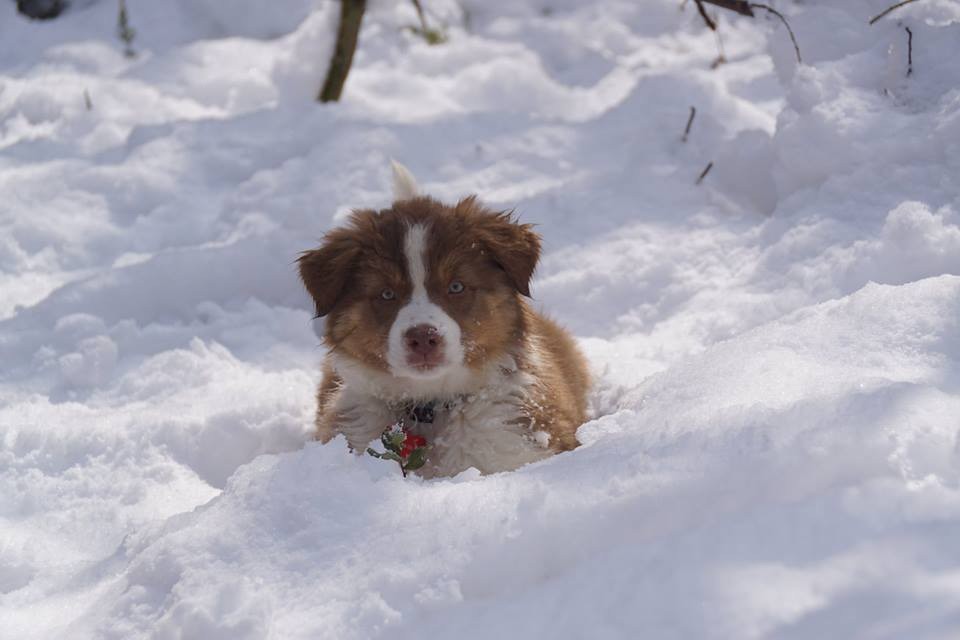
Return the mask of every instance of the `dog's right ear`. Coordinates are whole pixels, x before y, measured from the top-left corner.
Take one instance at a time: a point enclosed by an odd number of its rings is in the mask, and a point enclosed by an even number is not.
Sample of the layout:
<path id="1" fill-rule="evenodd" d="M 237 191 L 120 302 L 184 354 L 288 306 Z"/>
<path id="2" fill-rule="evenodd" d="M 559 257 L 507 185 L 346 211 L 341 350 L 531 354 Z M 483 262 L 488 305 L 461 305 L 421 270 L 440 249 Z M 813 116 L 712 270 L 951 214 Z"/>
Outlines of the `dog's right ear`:
<path id="1" fill-rule="evenodd" d="M 343 294 L 350 272 L 359 254 L 359 246 L 347 229 L 337 229 L 327 234 L 320 248 L 304 252 L 298 260 L 300 275 L 305 287 L 314 300 L 317 318 L 322 317 L 329 313 Z"/>

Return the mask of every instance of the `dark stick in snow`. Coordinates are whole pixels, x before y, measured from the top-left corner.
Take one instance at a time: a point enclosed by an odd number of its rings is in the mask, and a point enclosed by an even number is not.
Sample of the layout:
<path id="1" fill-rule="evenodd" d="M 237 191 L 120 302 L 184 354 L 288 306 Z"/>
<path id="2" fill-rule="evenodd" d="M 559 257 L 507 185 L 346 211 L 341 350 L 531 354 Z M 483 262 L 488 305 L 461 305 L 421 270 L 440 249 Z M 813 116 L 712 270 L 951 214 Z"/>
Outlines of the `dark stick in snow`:
<path id="1" fill-rule="evenodd" d="M 712 31 L 716 31 L 717 28 L 715 22 L 711 19 L 703 5 L 703 0 L 695 0 L 696 5 L 699 13 L 707 25 Z"/>
<path id="2" fill-rule="evenodd" d="M 366 0 L 341 0 L 341 11 L 337 37 L 327 76 L 318 98 L 320 102 L 338 101 L 351 66 L 366 5 Z"/>
<path id="3" fill-rule="evenodd" d="M 690 107 L 690 112 L 685 128 L 682 138 L 682 142 L 686 142 L 691 129 L 692 124 L 694 120 L 696 113 L 696 108 L 693 106 Z"/>
<path id="4" fill-rule="evenodd" d="M 722 38 L 719 29 L 713 32 L 716 40 L 718 52 L 718 56 L 711 64 L 711 69 L 715 69 L 726 62 L 725 53 L 724 51 Z"/>
<path id="5" fill-rule="evenodd" d="M 694 0 L 700 15 L 711 30 L 717 32 L 717 24 L 707 13 L 703 3 L 711 4 L 746 16 L 755 17 L 754 9 L 762 9 L 778 17 L 787 30 L 794 47 L 798 63 L 802 63 L 800 49 L 794 33 L 785 17 L 777 10 L 765 4 L 754 3 L 738 0 Z M 723 57 L 721 52 L 721 62 Z"/>
<path id="6" fill-rule="evenodd" d="M 695 184 L 700 185 L 703 181 L 712 168 L 714 162 L 710 161 L 701 173 L 697 179 Z"/>
<path id="7" fill-rule="evenodd" d="M 447 36 L 442 28 L 429 28 L 426 18 L 424 9 L 420 0 L 411 0 L 416 10 L 420 23 L 420 28 L 410 27 L 412 32 L 423 37 L 426 42 L 431 45 L 441 44 L 447 40 Z"/>
<path id="8" fill-rule="evenodd" d="M 136 53 L 132 45 L 137 31 L 130 27 L 126 4 L 126 0 L 119 0 L 118 9 L 118 15 L 117 32 L 118 36 L 124 43 L 124 55 L 129 58 L 134 58 Z"/>
<path id="9" fill-rule="evenodd" d="M 428 30 L 428 28 L 423 8 L 419 0 L 411 0 L 416 10 L 423 31 L 425 34 Z"/>
<path id="10" fill-rule="evenodd" d="M 717 42 L 718 52 L 718 56 L 711 64 L 711 69 L 715 69 L 726 61 L 723 49 L 722 40 L 716 22 L 710 17 L 702 3 L 709 0 L 694 0 L 700 15 L 703 19 L 708 27 L 714 34 Z"/>
<path id="11" fill-rule="evenodd" d="M 908 78 L 912 73 L 912 43 L 913 35 L 911 29 L 908 27 L 904 27 L 908 35 L 908 66 L 906 74 Z"/>
<path id="12" fill-rule="evenodd" d="M 885 10 L 879 14 L 870 19 L 869 24 L 872 25 L 885 16 L 895 10 L 901 7 L 916 1 L 917 0 L 903 0 L 903 1 L 893 5 L 889 7 Z"/>
<path id="13" fill-rule="evenodd" d="M 800 49 L 794 34 L 789 24 L 783 15 L 778 11 L 767 5 L 754 3 L 749 6 L 756 8 L 763 9 L 775 15 L 782 21 L 787 30 L 794 47 L 798 63 L 802 63 Z"/>
<path id="14" fill-rule="evenodd" d="M 696 0 L 698 7 L 704 2 L 723 8 L 730 10 L 749 17 L 755 17 L 751 7 L 755 6 L 744 0 Z M 703 15 L 703 11 L 701 8 L 701 14 Z"/>

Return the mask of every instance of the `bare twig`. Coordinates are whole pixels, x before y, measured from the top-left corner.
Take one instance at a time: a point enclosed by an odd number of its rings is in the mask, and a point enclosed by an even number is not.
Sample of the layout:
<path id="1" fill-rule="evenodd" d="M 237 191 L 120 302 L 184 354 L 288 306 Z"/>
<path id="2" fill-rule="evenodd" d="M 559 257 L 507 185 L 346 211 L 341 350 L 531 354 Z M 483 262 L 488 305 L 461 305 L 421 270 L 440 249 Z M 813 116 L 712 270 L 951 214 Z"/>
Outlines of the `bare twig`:
<path id="1" fill-rule="evenodd" d="M 700 185 L 703 181 L 712 168 L 714 163 L 711 160 L 706 166 L 697 179 L 695 184 Z"/>
<path id="2" fill-rule="evenodd" d="M 717 27 L 715 22 L 711 18 L 708 14 L 703 4 L 704 1 L 710 1 L 708 0 L 695 0 L 696 6 L 700 15 L 706 24 L 712 31 L 716 31 Z"/>
<path id="3" fill-rule="evenodd" d="M 703 2 L 711 0 L 694 0 L 699 13 L 702 18 L 709 29 L 713 32 L 716 39 L 718 50 L 718 55 L 711 64 L 711 69 L 715 69 L 721 64 L 725 63 L 726 60 L 723 49 L 722 39 L 716 23 L 714 19 L 710 17 L 705 8 Z"/>
<path id="4" fill-rule="evenodd" d="M 703 2 L 736 12 L 749 17 L 754 17 L 754 14 L 752 10 L 753 5 L 745 0 L 697 0 L 698 5 Z"/>
<path id="5" fill-rule="evenodd" d="M 783 15 L 778 11 L 769 6 L 762 4 L 753 3 L 749 6 L 756 8 L 763 9 L 775 15 L 782 21 L 788 32 L 795 49 L 795 51 L 798 63 L 802 63 L 802 61 L 799 46 L 792 30 L 789 24 Z"/>
<path id="6" fill-rule="evenodd" d="M 351 66 L 366 5 L 366 0 L 341 0 L 341 12 L 336 43 L 325 81 L 318 98 L 320 102 L 338 101 Z"/>
<path id="7" fill-rule="evenodd" d="M 693 106 L 690 107 L 690 112 L 685 128 L 682 138 L 682 142 L 686 142 L 692 126 L 696 113 L 696 108 Z"/>
<path id="8" fill-rule="evenodd" d="M 720 30 L 713 31 L 715 37 L 718 53 L 717 57 L 711 64 L 711 69 L 715 69 L 721 65 L 727 62 L 723 45 L 723 42 Z"/>
<path id="9" fill-rule="evenodd" d="M 885 16 L 895 10 L 901 7 L 916 1 L 917 0 L 904 0 L 889 7 L 879 14 L 875 16 L 869 20 L 869 24 L 872 25 Z"/>
<path id="10" fill-rule="evenodd" d="M 89 111 L 93 109 L 93 104 L 88 90 L 84 89 L 83 95 L 86 108 Z"/>
<path id="11" fill-rule="evenodd" d="M 427 43 L 431 45 L 436 45 L 447 41 L 447 37 L 443 28 L 432 28 L 428 25 L 424 9 L 420 0 L 411 0 L 417 12 L 420 24 L 420 27 L 409 27 L 410 31 L 424 38 Z"/>
<path id="12" fill-rule="evenodd" d="M 427 32 L 428 28 L 424 12 L 420 0 L 411 0 L 417 12 L 421 26 L 423 32 Z"/>
<path id="13" fill-rule="evenodd" d="M 126 4 L 125 0 L 119 0 L 118 9 L 117 33 L 119 38 L 124 42 L 124 53 L 126 57 L 131 58 L 135 57 L 136 53 L 132 45 L 137 31 L 130 27 Z"/>
<path id="14" fill-rule="evenodd" d="M 706 3 L 730 10 L 745 16 L 755 17 L 754 9 L 762 9 L 778 17 L 786 28 L 794 47 L 798 63 L 802 62 L 799 46 L 794 33 L 785 17 L 777 10 L 765 4 L 753 3 L 742 0 L 694 0 L 701 16 L 709 28 L 716 33 L 717 29 L 716 23 L 708 14 L 703 4 Z M 721 50 L 720 55 L 713 65 L 714 68 L 725 60 L 722 51 L 722 45 L 718 45 Z M 911 2 L 915 0 L 907 0 Z"/>
<path id="15" fill-rule="evenodd" d="M 912 73 L 912 43 L 913 37 L 912 30 L 908 27 L 904 27 L 908 35 L 908 66 L 906 74 L 908 78 Z"/>

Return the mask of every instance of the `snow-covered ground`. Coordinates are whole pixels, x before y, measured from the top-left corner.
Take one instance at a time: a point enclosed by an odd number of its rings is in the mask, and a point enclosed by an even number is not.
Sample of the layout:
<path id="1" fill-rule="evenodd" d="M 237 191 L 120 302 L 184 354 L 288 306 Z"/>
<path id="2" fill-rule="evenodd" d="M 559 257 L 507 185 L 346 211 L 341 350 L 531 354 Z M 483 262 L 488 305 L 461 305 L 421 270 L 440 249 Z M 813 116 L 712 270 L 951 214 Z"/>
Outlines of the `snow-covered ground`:
<path id="1" fill-rule="evenodd" d="M 921 0 L 867 25 L 891 0 L 777 1 L 800 41 L 802 66 L 780 22 L 716 10 L 728 63 L 712 69 L 718 46 L 690 3 L 677 0 L 424 0 L 433 21 L 448 23 L 449 42 L 431 47 L 404 28 L 417 22 L 411 3 L 372 0 L 342 104 L 314 104 L 331 48 L 339 6 L 330 0 L 127 0 L 138 57 L 127 60 L 115 35 L 116 3 L 82 0 L 55 22 L 28 23 L 7 0 L 0 10 L 0 638 L 790 638 L 957 638 L 960 630 L 960 5 L 953 0 Z M 308 441 L 320 348 L 292 261 L 352 207 L 387 205 L 390 157 L 406 162 L 430 192 L 446 200 L 473 192 L 538 224 L 548 248 L 533 290 L 537 303 L 578 334 L 596 373 L 592 421 L 580 428 L 581 449 L 509 473 L 428 481 L 401 478 L 394 466 Z M 691 105 L 698 110 L 687 143 L 680 141 Z M 912 31 L 912 73 L 907 76 L 907 26 Z"/>

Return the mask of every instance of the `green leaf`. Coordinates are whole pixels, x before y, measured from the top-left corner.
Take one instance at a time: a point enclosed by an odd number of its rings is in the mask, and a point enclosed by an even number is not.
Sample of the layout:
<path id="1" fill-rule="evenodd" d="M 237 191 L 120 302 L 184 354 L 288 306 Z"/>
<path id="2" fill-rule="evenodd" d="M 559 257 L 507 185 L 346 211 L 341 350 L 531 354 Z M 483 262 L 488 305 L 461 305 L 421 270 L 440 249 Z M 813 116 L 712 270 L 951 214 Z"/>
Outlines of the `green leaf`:
<path id="1" fill-rule="evenodd" d="M 389 444 L 386 444 L 387 448 L 396 453 L 398 453 L 402 447 L 403 443 L 406 438 L 406 434 L 401 430 L 393 432 L 388 432 L 388 439 Z"/>
<path id="2" fill-rule="evenodd" d="M 382 458 L 383 456 L 384 455 L 371 448 L 367 448 L 366 453 L 374 457 L 378 458 Z"/>
<path id="3" fill-rule="evenodd" d="M 382 459 L 392 460 L 397 462 L 401 461 L 400 457 L 395 453 L 391 452 L 387 452 L 380 455 Z"/>
<path id="4" fill-rule="evenodd" d="M 404 467 L 408 470 L 415 470 L 421 468 L 426 462 L 426 447 L 419 447 L 411 453 Z"/>

